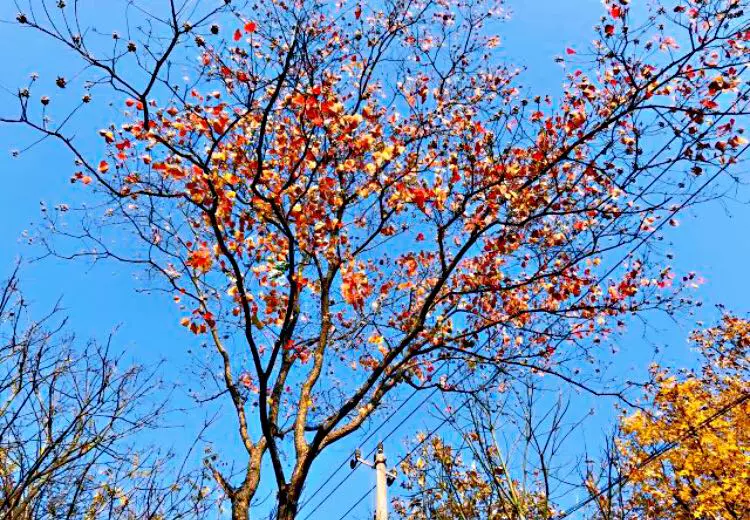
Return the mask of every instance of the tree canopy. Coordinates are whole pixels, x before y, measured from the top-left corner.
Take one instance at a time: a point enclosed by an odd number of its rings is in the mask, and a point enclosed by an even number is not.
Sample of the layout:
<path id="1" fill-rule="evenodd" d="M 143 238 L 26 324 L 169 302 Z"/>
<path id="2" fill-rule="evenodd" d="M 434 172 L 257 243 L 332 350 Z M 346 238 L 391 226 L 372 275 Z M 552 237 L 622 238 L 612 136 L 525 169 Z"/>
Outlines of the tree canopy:
<path id="1" fill-rule="evenodd" d="M 62 224 L 61 211 L 49 213 L 51 233 L 75 242 L 43 241 L 53 255 L 115 259 L 147 270 L 152 288 L 168 291 L 183 313 L 182 325 L 211 344 L 221 371 L 206 371 L 207 384 L 229 398 L 245 460 L 239 473 L 206 459 L 237 520 L 246 519 L 267 459 L 278 493 L 278 518 L 294 518 L 310 469 L 322 451 L 358 430 L 405 386 L 469 393 L 495 383 L 496 373 L 545 372 L 595 393 L 565 361 L 594 353 L 597 344 L 620 329 L 626 316 L 652 309 L 672 310 L 691 301 L 682 289 L 695 283 L 694 274 L 675 274 L 666 258 L 648 245 L 680 211 L 710 195 L 716 181 L 728 177 L 747 146 L 742 120 L 750 102 L 744 81 L 750 35 L 744 1 L 708 0 L 659 5 L 637 18 L 626 0 L 607 0 L 590 48 L 564 51 L 571 70 L 557 95 L 528 92 L 523 71 L 498 55 L 502 2 L 487 0 L 396 0 L 378 3 L 305 1 L 191 3 L 170 0 L 164 10 L 127 10 L 141 21 L 124 35 L 85 31 L 77 7 L 30 0 L 16 22 L 68 49 L 83 65 L 84 96 L 70 107 L 36 94 L 34 82 L 18 91 L 18 115 L 2 115 L 5 123 L 22 124 L 62 143 L 76 159 L 71 180 L 92 193 L 78 227 Z M 105 148 L 95 151 L 82 148 L 67 124 L 102 95 L 119 109 L 111 125 L 97 131 Z M 60 73 L 56 86 L 69 89 L 67 75 Z"/>

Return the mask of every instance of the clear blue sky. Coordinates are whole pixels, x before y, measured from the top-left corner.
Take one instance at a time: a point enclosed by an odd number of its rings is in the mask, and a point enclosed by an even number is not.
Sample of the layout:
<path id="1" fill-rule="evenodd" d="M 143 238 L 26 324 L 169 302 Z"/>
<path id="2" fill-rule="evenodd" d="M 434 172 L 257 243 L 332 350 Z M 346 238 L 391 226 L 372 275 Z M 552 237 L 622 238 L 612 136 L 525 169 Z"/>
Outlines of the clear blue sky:
<path id="1" fill-rule="evenodd" d="M 186 376 L 186 349 L 197 346 L 195 338 L 178 325 L 178 313 L 168 296 L 137 293 L 138 274 L 112 262 L 97 265 L 48 259 L 23 267 L 23 286 L 40 313 L 61 296 L 71 318 L 70 327 L 82 338 L 101 337 L 118 326 L 117 343 L 135 359 L 149 363 L 160 358 L 167 360 L 167 374 L 177 380 Z M 710 320 L 716 317 L 712 304 L 720 302 L 741 313 L 747 312 L 750 281 L 747 268 L 750 243 L 747 238 L 750 210 L 740 202 L 706 204 L 680 216 L 681 226 L 669 232 L 677 269 L 698 271 L 707 281 L 698 294 L 705 303 L 699 318 Z M 26 146 L 33 137 L 19 128 L 0 127 L 0 216 L 0 274 L 8 274 L 17 258 L 32 259 L 41 251 L 28 243 L 23 234 L 39 221 L 40 201 L 44 201 L 51 207 L 58 203 L 75 201 L 81 189 L 70 186 L 71 159 L 57 143 L 43 142 L 14 160 L 9 151 Z M 562 70 L 553 58 L 569 46 L 581 49 L 594 37 L 591 29 L 603 11 L 599 0 L 519 0 L 508 2 L 513 19 L 504 26 L 503 45 L 509 61 L 528 67 L 525 83 L 542 93 L 558 94 Z M 51 92 L 57 65 L 71 58 L 10 24 L 0 23 L 0 62 L 4 63 L 0 85 L 12 90 L 25 83 L 29 73 L 36 71 L 42 75 L 44 88 Z M 675 324 L 658 318 L 651 324 L 660 331 L 650 337 L 670 346 L 664 353 L 665 359 L 690 365 L 692 359 L 685 340 L 689 326 L 688 322 Z M 336 518 L 373 482 L 371 472 L 360 468 L 330 502 L 318 511 L 314 518 Z M 652 350 L 640 336 L 641 328 L 636 328 L 623 339 L 617 371 L 642 374 Z M 342 457 L 346 457 L 358 443 L 356 439 L 335 449 L 315 465 L 309 489 L 315 489 Z M 403 439 L 424 426 L 424 413 L 404 422 L 385 447 L 393 460 L 403 452 Z M 598 417 L 585 431 L 587 442 L 594 444 L 612 415 L 612 402 L 597 401 Z M 15 101 L 5 92 L 0 92 L 0 112 L 7 114 Z M 371 500 L 365 500 L 357 511 L 357 518 L 370 518 Z M 3 2 L 0 18 L 8 21 L 16 15 L 9 2 Z M 103 112 L 90 128 L 99 128 L 109 122 L 110 114 Z M 581 410 L 592 404 L 582 397 Z M 369 451 L 377 440 L 373 440 L 362 448 Z M 750 194 L 741 192 L 739 198 L 748 199 Z"/>

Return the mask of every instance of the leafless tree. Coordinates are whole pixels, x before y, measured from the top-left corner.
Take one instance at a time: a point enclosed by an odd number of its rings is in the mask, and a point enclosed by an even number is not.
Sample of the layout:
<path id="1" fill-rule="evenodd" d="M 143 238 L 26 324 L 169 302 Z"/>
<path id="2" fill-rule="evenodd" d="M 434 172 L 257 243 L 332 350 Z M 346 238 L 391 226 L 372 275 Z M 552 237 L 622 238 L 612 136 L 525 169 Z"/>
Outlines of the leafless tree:
<path id="1" fill-rule="evenodd" d="M 163 403 L 157 400 L 159 387 L 157 373 L 136 365 L 125 365 L 122 355 L 114 355 L 110 337 L 105 343 L 89 342 L 85 347 L 77 347 L 74 336 L 66 331 L 66 321 L 58 306 L 39 319 L 32 316 L 18 286 L 18 279 L 15 273 L 0 288 L 0 517 L 11 520 L 103 518 L 134 519 L 199 518 L 212 506 L 210 488 L 201 483 L 201 472 L 179 462 L 172 453 L 151 446 L 138 437 L 161 423 L 165 409 Z"/>

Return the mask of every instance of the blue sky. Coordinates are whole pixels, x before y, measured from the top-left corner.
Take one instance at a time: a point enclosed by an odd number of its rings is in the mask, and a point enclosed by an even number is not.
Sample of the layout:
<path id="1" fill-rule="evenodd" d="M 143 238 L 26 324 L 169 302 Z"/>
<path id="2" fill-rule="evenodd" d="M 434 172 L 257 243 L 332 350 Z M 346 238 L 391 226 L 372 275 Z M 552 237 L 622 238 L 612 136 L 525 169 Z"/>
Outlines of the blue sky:
<path id="1" fill-rule="evenodd" d="M 195 346 L 196 340 L 178 325 L 179 314 L 168 296 L 138 293 L 137 273 L 115 263 L 87 264 L 83 262 L 48 259 L 24 265 L 22 279 L 25 292 L 41 313 L 61 297 L 71 319 L 69 328 L 82 338 L 102 337 L 117 327 L 116 343 L 134 359 L 145 363 L 165 358 L 167 375 L 178 381 L 187 374 L 185 351 Z M 750 244 L 746 237 L 750 211 L 743 201 L 750 198 L 750 193 L 739 191 L 736 201 L 710 202 L 680 215 L 681 226 L 669 231 L 670 249 L 676 253 L 675 266 L 681 270 L 696 270 L 707 280 L 698 293 L 705 304 L 696 318 L 709 321 L 718 316 L 712 306 L 719 302 L 740 313 L 748 312 L 746 295 L 750 293 L 750 280 L 746 267 Z M 17 258 L 29 260 L 41 254 L 38 247 L 29 244 L 25 235 L 40 219 L 40 201 L 51 207 L 61 202 L 76 202 L 81 190 L 69 183 L 72 161 L 58 143 L 43 142 L 14 160 L 9 151 L 23 148 L 34 138 L 20 128 L 0 126 L 0 217 L 0 275 L 8 274 Z M 541 93 L 557 94 L 564 69 L 553 61 L 566 47 L 583 48 L 594 37 L 591 28 L 603 13 L 599 0 L 519 0 L 508 3 L 513 19 L 503 27 L 503 49 L 509 61 L 528 68 L 525 83 Z M 58 66 L 66 64 L 70 57 L 37 38 L 32 38 L 12 24 L 0 23 L 0 60 L 4 65 L 0 85 L 13 91 L 34 71 L 42 75 L 42 89 L 54 94 L 52 84 Z M 676 323 L 655 317 L 649 339 L 671 347 L 663 351 L 665 361 L 688 365 L 694 362 L 685 340 L 691 324 L 686 320 Z M 372 472 L 359 468 L 330 502 L 316 512 L 313 518 L 337 518 L 373 481 Z M 637 325 L 623 340 L 617 368 L 623 374 L 641 370 L 652 354 Z M 314 489 L 358 443 L 356 436 L 351 442 L 335 448 L 315 465 L 308 489 Z M 418 414 L 403 423 L 385 447 L 393 460 L 403 452 L 403 439 L 430 422 L 423 414 Z M 584 404 L 580 406 L 596 405 L 599 417 L 586 428 L 585 437 L 594 445 L 613 414 L 612 402 L 600 401 Z M 105 125 L 112 115 L 104 110 L 87 121 L 93 130 Z M 14 99 L 5 91 L 0 92 L 0 114 L 14 110 Z M 6 1 L 0 9 L 1 20 L 12 20 L 16 12 Z M 358 518 L 369 518 L 372 502 L 368 498 L 356 511 Z M 366 453 L 378 440 L 373 438 L 363 449 Z M 347 466 L 332 482 L 337 482 L 349 470 Z M 325 495 L 325 488 L 312 503 Z"/>

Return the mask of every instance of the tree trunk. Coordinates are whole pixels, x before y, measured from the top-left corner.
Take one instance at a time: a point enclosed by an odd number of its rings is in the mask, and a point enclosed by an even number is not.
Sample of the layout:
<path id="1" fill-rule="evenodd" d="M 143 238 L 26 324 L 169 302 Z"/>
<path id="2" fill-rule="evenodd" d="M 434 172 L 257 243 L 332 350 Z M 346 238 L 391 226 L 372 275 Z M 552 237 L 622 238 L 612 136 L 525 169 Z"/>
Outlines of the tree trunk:
<path id="1" fill-rule="evenodd" d="M 299 498 L 296 486 L 289 485 L 280 491 L 278 498 L 278 507 L 276 520 L 294 520 L 297 515 L 298 506 L 299 502 Z"/>
<path id="2" fill-rule="evenodd" d="M 231 506 L 232 504 L 232 520 L 249 520 L 249 505 L 247 501 L 243 500 L 233 500 Z"/>

